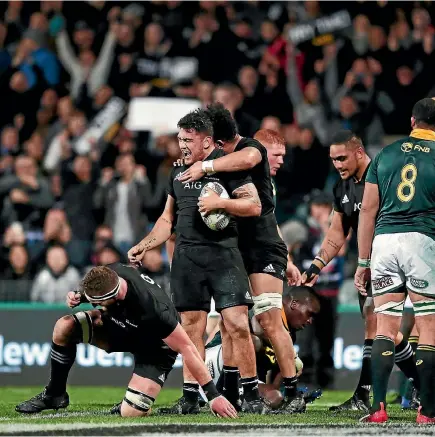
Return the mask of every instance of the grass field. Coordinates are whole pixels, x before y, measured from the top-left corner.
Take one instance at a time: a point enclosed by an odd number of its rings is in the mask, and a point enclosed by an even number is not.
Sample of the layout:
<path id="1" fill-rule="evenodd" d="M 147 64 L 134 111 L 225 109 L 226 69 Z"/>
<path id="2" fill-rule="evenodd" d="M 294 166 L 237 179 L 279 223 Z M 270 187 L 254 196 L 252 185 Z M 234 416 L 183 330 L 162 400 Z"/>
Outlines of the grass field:
<path id="1" fill-rule="evenodd" d="M 15 412 L 14 408 L 16 404 L 31 397 L 40 391 L 40 387 L 2 387 L 0 391 L 0 435 L 90 435 L 144 435 L 157 433 L 164 435 L 179 433 L 189 436 L 204 432 L 208 435 L 243 435 L 249 429 L 248 435 L 390 435 L 414 435 L 435 435 L 435 427 L 415 427 L 416 412 L 402 412 L 399 406 L 393 405 L 389 407 L 390 422 L 387 426 L 360 425 L 357 421 L 361 414 L 356 412 L 333 414 L 328 412 L 328 407 L 341 402 L 349 397 L 349 392 L 327 392 L 313 404 L 309 405 L 307 413 L 302 415 L 268 416 L 243 415 L 237 420 L 223 420 L 206 413 L 194 416 L 161 416 L 153 415 L 147 418 L 125 419 L 107 414 L 108 410 L 124 396 L 124 389 L 109 387 L 69 387 L 71 403 L 69 409 L 56 412 L 51 411 L 36 415 L 24 416 Z M 157 401 L 155 406 L 169 405 L 179 397 L 181 391 L 168 389 L 163 391 Z"/>

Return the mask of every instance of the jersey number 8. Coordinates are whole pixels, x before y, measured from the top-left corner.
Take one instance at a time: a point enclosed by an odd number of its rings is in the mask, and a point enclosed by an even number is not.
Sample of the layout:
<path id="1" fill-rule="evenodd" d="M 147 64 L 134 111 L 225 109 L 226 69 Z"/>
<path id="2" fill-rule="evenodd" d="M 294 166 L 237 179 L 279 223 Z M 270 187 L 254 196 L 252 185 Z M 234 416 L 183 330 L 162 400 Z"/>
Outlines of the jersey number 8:
<path id="1" fill-rule="evenodd" d="M 402 202 L 407 202 L 411 201 L 415 194 L 415 187 L 414 183 L 417 177 L 417 167 L 413 164 L 407 164 L 402 168 L 401 173 L 401 181 L 397 188 L 397 195 L 398 199 Z M 407 187 L 407 193 L 404 192 Z"/>

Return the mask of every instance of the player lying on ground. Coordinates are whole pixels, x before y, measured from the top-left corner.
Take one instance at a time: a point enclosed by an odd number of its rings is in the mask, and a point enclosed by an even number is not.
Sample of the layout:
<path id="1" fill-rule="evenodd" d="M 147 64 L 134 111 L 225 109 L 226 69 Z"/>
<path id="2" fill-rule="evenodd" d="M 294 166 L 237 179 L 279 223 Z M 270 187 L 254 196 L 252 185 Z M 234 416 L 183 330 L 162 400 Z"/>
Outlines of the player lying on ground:
<path id="1" fill-rule="evenodd" d="M 358 222 L 365 184 L 366 176 L 371 164 L 360 138 L 347 129 L 336 133 L 330 148 L 330 156 L 334 166 L 341 175 L 333 190 L 334 198 L 334 212 L 331 225 L 322 243 L 320 250 L 309 268 L 302 276 L 302 283 L 309 285 L 315 285 L 320 271 L 339 253 L 351 229 L 358 233 Z M 360 378 L 353 396 L 342 404 L 330 408 L 331 411 L 356 410 L 367 411 L 370 407 L 369 396 L 372 383 L 371 360 L 372 346 L 376 331 L 376 316 L 373 312 L 374 308 L 371 287 L 368 287 L 365 295 L 359 295 L 360 310 L 365 322 L 365 337 L 363 349 L 363 357 Z M 400 332 L 395 340 L 396 350 L 396 363 L 408 379 L 412 379 L 418 387 L 417 371 L 412 349 Z"/>
<path id="2" fill-rule="evenodd" d="M 94 267 L 85 276 L 81 284 L 81 292 L 70 292 L 67 296 L 67 305 L 73 309 L 82 302 L 89 302 L 101 308 L 65 316 L 57 321 L 54 328 L 51 355 L 51 373 L 49 382 L 43 392 L 16 406 L 16 411 L 22 413 L 38 413 L 44 410 L 66 408 L 69 404 L 69 397 L 66 391 L 66 386 L 69 373 L 74 362 L 78 343 L 89 343 L 107 352 L 131 352 L 134 357 L 134 370 L 123 401 L 114 411 L 125 417 L 145 416 L 151 412 L 151 408 L 175 362 L 178 353 L 182 354 L 184 364 L 203 388 L 213 412 L 222 417 L 238 417 L 235 409 L 217 390 L 207 369 L 196 348 L 179 323 L 179 316 L 169 297 L 152 279 L 138 271 L 135 267 L 121 264 L 113 264 L 109 266 Z"/>
<path id="3" fill-rule="evenodd" d="M 219 230 L 212 230 L 205 223 L 198 208 L 199 198 L 204 199 L 204 187 L 208 184 L 225 189 L 232 197 L 225 200 L 225 210 L 232 216 L 255 216 L 260 214 L 261 206 L 257 191 L 249 175 L 238 173 L 217 173 L 212 176 L 204 176 L 200 181 L 187 183 L 180 181 L 180 175 L 186 168 L 173 168 L 169 179 L 167 202 L 164 211 L 149 234 L 138 244 L 128 251 L 130 262 L 141 263 L 146 251 L 157 247 L 169 239 L 176 224 L 176 243 L 171 268 L 171 291 L 174 304 L 181 317 L 183 327 L 204 358 L 205 354 L 204 337 L 211 298 L 215 301 L 216 309 L 222 316 L 224 325 L 235 344 L 233 358 L 240 370 L 245 395 L 243 411 L 253 413 L 263 413 L 267 408 L 259 398 L 254 349 L 249 332 L 248 307 L 252 306 L 252 298 L 249 291 L 249 282 L 238 247 L 238 239 L 236 223 L 232 217 L 227 226 Z M 224 152 L 215 146 L 212 123 L 203 109 L 188 114 L 179 121 L 178 141 L 187 168 L 199 160 L 219 158 Z M 200 412 L 198 401 L 198 383 L 187 367 L 183 367 L 183 397 L 166 412 L 174 414 L 194 414 Z"/>
<path id="4" fill-rule="evenodd" d="M 250 329 L 256 352 L 257 370 L 260 383 L 259 388 L 261 395 L 271 407 L 278 408 L 283 400 L 280 390 L 282 383 L 282 377 L 271 342 L 266 336 L 251 309 L 250 314 Z M 295 343 L 296 339 L 296 332 L 303 329 L 312 322 L 313 317 L 320 311 L 320 300 L 312 288 L 305 286 L 286 286 L 283 297 L 282 323 Z M 218 328 L 216 333 L 211 335 L 210 341 L 206 346 L 206 365 L 210 370 L 217 388 L 221 393 L 224 386 L 230 386 L 237 383 L 237 370 L 229 371 L 224 368 L 222 357 L 222 334 Z M 303 365 L 302 361 L 296 356 L 296 371 L 298 376 L 302 373 Z M 225 344 L 231 344 L 228 340 Z"/>
<path id="5" fill-rule="evenodd" d="M 238 219 L 239 246 L 249 278 L 254 302 L 253 310 L 260 324 L 273 344 L 284 380 L 285 398 L 279 412 L 288 413 L 305 411 L 305 403 L 298 393 L 295 369 L 295 354 L 292 342 L 282 323 L 281 316 L 283 285 L 288 264 L 288 254 L 286 246 L 279 234 L 274 209 L 274 198 L 267 149 L 256 140 L 242 137 L 237 133 L 237 126 L 229 111 L 219 103 L 207 106 L 207 112 L 213 124 L 215 142 L 220 142 L 227 156 L 211 159 L 195 164 L 183 172 L 179 179 L 183 181 L 199 179 L 205 175 L 211 175 L 217 172 L 232 172 L 249 173 L 260 197 L 262 208 L 260 217 L 242 218 Z M 219 198 L 211 196 L 200 200 L 200 204 L 204 211 L 212 211 L 220 206 Z M 227 354 L 226 350 L 232 350 L 224 345 L 223 349 L 225 366 L 229 370 L 235 370 L 238 366 L 232 355 Z M 224 388 L 230 401 L 239 394 L 236 386 Z M 280 138 L 277 151 L 282 157 L 285 153 L 284 141 Z M 294 267 L 293 272 L 295 276 L 300 273 Z"/>
<path id="6" fill-rule="evenodd" d="M 373 286 L 374 302 L 378 320 L 377 329 L 372 351 L 373 371 L 373 401 L 370 414 L 361 419 L 366 422 L 386 422 L 388 418 L 385 408 L 388 382 L 395 360 L 394 340 L 399 330 L 406 294 L 408 294 L 414 307 L 416 324 L 420 335 L 416 355 L 418 373 L 421 384 L 420 388 L 421 404 L 416 423 L 435 423 L 435 224 L 435 100 L 426 97 L 414 105 L 411 122 L 412 130 L 410 136 L 386 146 L 375 158 L 367 174 L 365 191 L 362 203 L 358 233 L 358 266 L 355 276 L 355 284 L 360 293 L 366 294 L 366 285 L 370 279 Z"/>

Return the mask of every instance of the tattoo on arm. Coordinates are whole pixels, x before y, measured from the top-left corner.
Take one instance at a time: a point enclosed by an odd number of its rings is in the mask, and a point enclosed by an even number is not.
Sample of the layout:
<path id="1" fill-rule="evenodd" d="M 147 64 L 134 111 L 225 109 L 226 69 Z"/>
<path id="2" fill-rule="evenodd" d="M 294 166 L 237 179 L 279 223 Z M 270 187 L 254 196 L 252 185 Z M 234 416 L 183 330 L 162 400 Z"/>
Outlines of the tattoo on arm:
<path id="1" fill-rule="evenodd" d="M 167 218 L 161 217 L 161 219 L 165 222 L 170 225 L 172 225 L 171 221 L 166 219 Z"/>
<path id="2" fill-rule="evenodd" d="M 148 240 L 143 243 L 144 248 L 146 251 L 150 249 L 155 241 L 156 241 L 155 237 Z"/>
<path id="3" fill-rule="evenodd" d="M 334 240 L 328 239 L 327 241 L 328 245 L 332 247 L 334 249 L 338 251 L 339 249 L 340 251 L 341 246 L 340 246 L 333 241 Z"/>
<path id="4" fill-rule="evenodd" d="M 325 249 L 320 249 L 317 255 L 317 256 L 321 258 L 327 263 L 330 261 L 330 257 Z"/>
<path id="5" fill-rule="evenodd" d="M 235 198 L 240 199 L 246 199 L 251 201 L 255 204 L 259 206 L 261 206 L 261 202 L 259 198 L 258 193 L 254 184 L 253 183 L 249 183 L 240 187 L 233 191 L 233 194 Z"/>

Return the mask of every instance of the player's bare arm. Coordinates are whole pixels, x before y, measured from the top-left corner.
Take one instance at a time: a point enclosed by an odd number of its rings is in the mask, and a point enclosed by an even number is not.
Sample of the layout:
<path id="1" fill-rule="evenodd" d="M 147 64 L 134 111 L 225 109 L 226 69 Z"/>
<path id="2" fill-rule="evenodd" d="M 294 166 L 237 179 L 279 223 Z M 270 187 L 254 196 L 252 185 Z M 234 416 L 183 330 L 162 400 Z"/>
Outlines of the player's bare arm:
<path id="1" fill-rule="evenodd" d="M 179 353 L 183 356 L 184 365 L 187 366 L 197 382 L 201 385 L 209 401 L 210 407 L 214 413 L 221 417 L 237 418 L 237 413 L 233 406 L 222 396 L 218 393 L 208 370 L 197 349 L 179 323 L 174 331 L 167 337 L 163 340 L 171 349 Z"/>
<path id="2" fill-rule="evenodd" d="M 206 174 L 211 174 L 219 172 L 234 172 L 251 169 L 262 161 L 261 153 L 254 147 L 247 147 L 242 150 L 223 156 L 211 161 L 196 162 L 181 174 L 179 180 L 182 182 L 189 182 L 198 180 Z"/>
<path id="3" fill-rule="evenodd" d="M 151 232 L 139 243 L 131 248 L 128 252 L 128 258 L 131 263 L 141 263 L 146 252 L 159 246 L 167 241 L 171 237 L 173 224 L 175 213 L 175 201 L 172 196 L 168 195 L 166 204 L 163 212 L 155 224 Z"/>
<path id="4" fill-rule="evenodd" d="M 356 287 L 362 295 L 367 295 L 366 290 L 366 285 L 370 276 L 370 260 L 371 248 L 374 234 L 376 218 L 379 210 L 379 192 L 377 184 L 366 182 L 359 219 L 358 232 L 358 267 L 355 274 L 354 281 Z"/>
<path id="5" fill-rule="evenodd" d="M 261 202 L 256 188 L 253 183 L 248 183 L 234 190 L 232 194 L 235 199 L 227 199 L 221 198 L 218 194 L 211 190 L 209 190 L 207 197 L 200 197 L 198 204 L 200 212 L 207 214 L 214 210 L 224 210 L 231 215 L 241 217 L 245 217 L 260 216 L 261 212 Z"/>
<path id="6" fill-rule="evenodd" d="M 336 257 L 345 243 L 348 233 L 345 229 L 343 221 L 343 214 L 334 210 L 331 225 L 322 243 L 320 250 L 307 271 L 302 274 L 302 284 L 310 285 L 311 286 L 315 284 L 318 278 L 320 272 L 332 259 Z"/>

